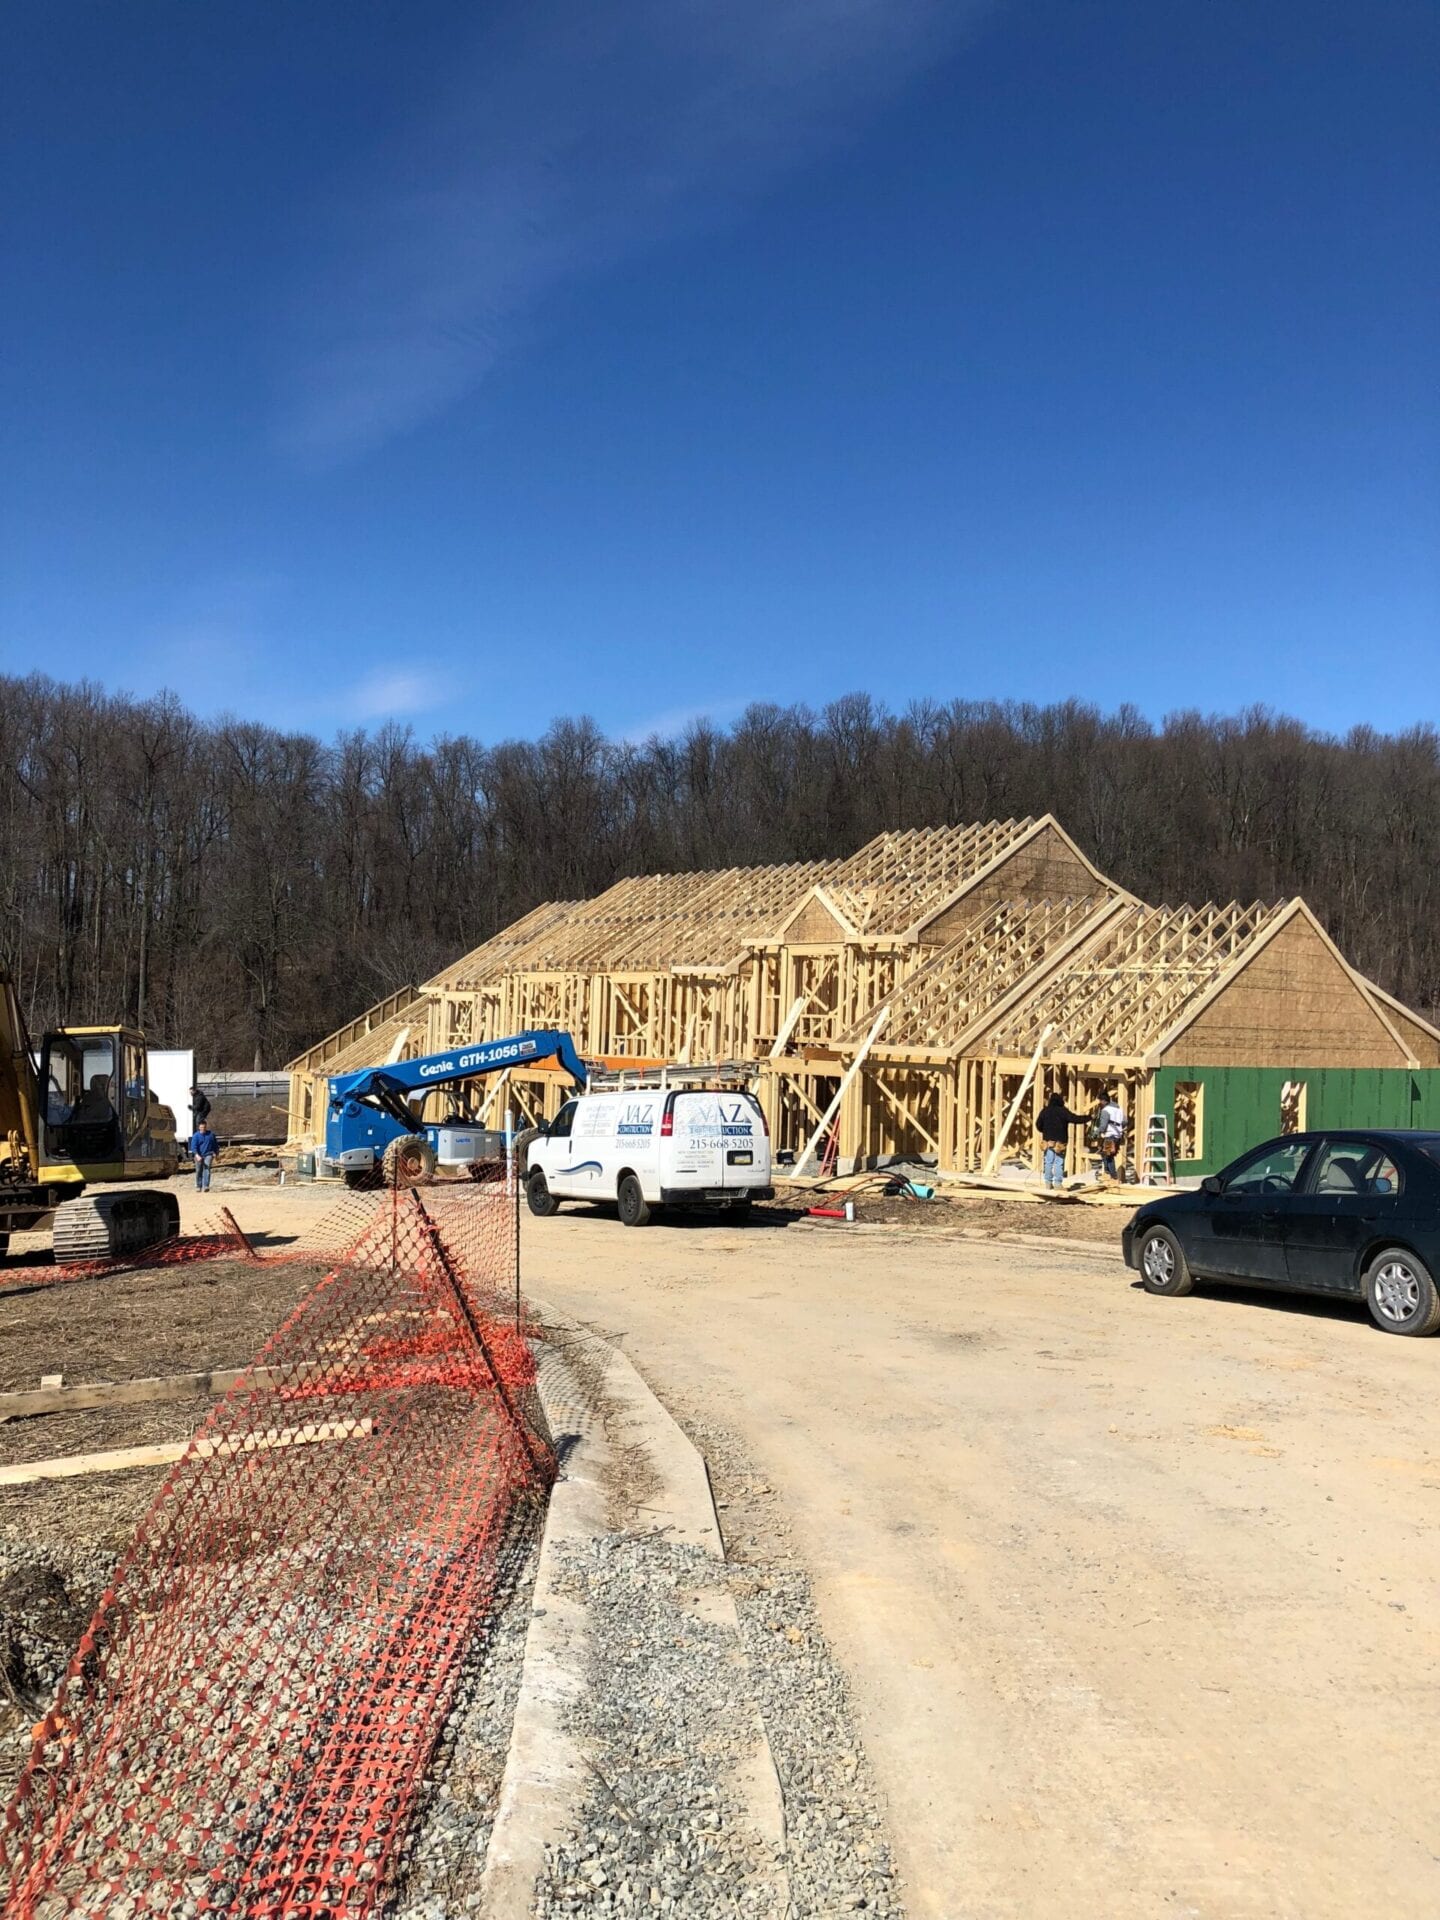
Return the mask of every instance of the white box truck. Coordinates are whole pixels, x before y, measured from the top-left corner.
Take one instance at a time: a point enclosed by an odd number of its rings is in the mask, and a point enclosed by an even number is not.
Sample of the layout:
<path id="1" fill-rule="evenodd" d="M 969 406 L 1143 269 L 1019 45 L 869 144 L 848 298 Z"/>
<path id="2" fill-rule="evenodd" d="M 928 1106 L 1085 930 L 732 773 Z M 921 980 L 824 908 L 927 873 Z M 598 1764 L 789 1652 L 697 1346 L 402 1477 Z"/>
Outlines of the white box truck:
<path id="1" fill-rule="evenodd" d="M 654 1209 L 721 1207 L 742 1213 L 754 1199 L 772 1197 L 770 1143 L 764 1115 L 753 1093 L 742 1090 L 697 1090 L 660 1085 L 582 1094 L 568 1101 L 550 1123 L 521 1142 L 523 1177 L 530 1212 L 546 1218 L 566 1199 L 614 1202 L 625 1225 L 645 1225 Z"/>

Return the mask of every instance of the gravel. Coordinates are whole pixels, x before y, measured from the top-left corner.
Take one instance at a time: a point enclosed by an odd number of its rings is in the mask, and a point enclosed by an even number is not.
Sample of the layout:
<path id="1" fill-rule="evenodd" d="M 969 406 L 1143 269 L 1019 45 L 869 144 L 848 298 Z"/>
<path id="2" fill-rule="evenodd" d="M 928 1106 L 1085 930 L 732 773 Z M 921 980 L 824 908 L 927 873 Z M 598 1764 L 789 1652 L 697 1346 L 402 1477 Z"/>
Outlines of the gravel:
<path id="1" fill-rule="evenodd" d="M 476 1636 L 463 1663 L 452 1705 L 427 1772 L 427 1784 L 404 1847 L 386 1911 L 391 1920 L 443 1920 L 479 1910 L 481 1878 L 500 1790 L 520 1680 L 539 1552 L 538 1526 L 512 1547 L 486 1628 Z"/>
<path id="2" fill-rule="evenodd" d="M 730 1436 L 671 1403 L 671 1410 L 705 1453 L 731 1558 L 726 1563 L 655 1533 L 633 1531 L 624 1522 L 645 1499 L 643 1463 L 623 1456 L 611 1493 L 613 1531 L 561 1561 L 563 1585 L 588 1605 L 592 1640 L 591 1687 L 570 1720 L 594 1776 L 576 1831 L 547 1851 L 547 1872 L 536 1903 L 537 1920 L 569 1916 L 657 1914 L 688 1920 L 784 1914 L 800 1920 L 855 1913 L 902 1920 L 904 1907 L 892 1868 L 880 1801 L 855 1726 L 849 1689 L 827 1645 L 779 1503 Z M 743 1780 L 762 1721 L 782 1788 L 786 1827 L 785 1857 L 777 1860 L 747 1805 Z M 730 1596 L 740 1629 L 716 1623 L 716 1596 Z M 778 1867 L 789 1877 L 789 1904 L 779 1893 Z M 582 1342 L 566 1356 L 584 1370 Z"/>
<path id="3" fill-rule="evenodd" d="M 781 1502 L 732 1437 L 718 1427 L 676 1414 L 705 1455 L 727 1550 L 726 1580 L 735 1604 L 754 1697 L 763 1718 L 786 1806 L 791 1912 L 797 1920 L 855 1912 L 901 1920 L 905 1910 L 887 1842 L 883 1804 L 857 1731 L 851 1690 L 824 1637 L 808 1576 L 797 1559 Z"/>
<path id="4" fill-rule="evenodd" d="M 655 1912 L 675 1916 L 771 1914 L 776 1863 L 746 1811 L 736 1775 L 754 1740 L 754 1723 L 731 1632 L 701 1617 L 696 1597 L 723 1582 L 723 1569 L 699 1548 L 679 1546 L 660 1536 L 616 1533 L 562 1558 L 558 1583 L 587 1604 L 594 1649 L 590 1691 L 571 1719 L 594 1775 L 579 1831 L 549 1853 L 536 1913 L 544 1917 Z"/>
<path id="5" fill-rule="evenodd" d="M 0 1538 L 0 1806 L 8 1801 L 30 1752 L 32 1726 L 46 1711 L 77 1644 L 113 1572 L 117 1554 L 103 1547 L 26 1544 L 11 1538 Z"/>

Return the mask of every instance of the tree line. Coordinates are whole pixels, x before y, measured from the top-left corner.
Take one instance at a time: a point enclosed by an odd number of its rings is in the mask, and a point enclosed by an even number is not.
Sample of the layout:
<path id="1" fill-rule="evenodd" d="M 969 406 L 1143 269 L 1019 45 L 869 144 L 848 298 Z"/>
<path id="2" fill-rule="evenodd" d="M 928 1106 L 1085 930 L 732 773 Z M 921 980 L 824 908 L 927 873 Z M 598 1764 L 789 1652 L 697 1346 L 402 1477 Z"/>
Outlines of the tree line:
<path id="1" fill-rule="evenodd" d="M 399 986 L 421 980 L 543 900 L 585 898 L 628 875 L 844 856 L 881 830 L 1054 812 L 1103 872 L 1153 903 L 1306 896 L 1350 960 L 1419 1009 L 1440 1007 L 1440 735 L 1428 724 L 1389 736 L 1362 727 L 1335 738 L 1258 707 L 1227 717 L 1180 712 L 1155 725 L 1129 706 L 1108 714 L 1081 703 L 916 702 L 899 714 L 858 693 L 816 709 L 755 704 L 729 728 L 698 721 L 677 738 L 617 743 L 586 718 L 558 720 L 540 739 L 489 744 L 459 734 L 422 742 L 402 725 L 320 739 L 231 718 L 201 722 L 171 694 L 143 700 L 38 676 L 0 679 L 0 956 L 17 980 L 31 1026 L 123 1019 L 143 1025 L 154 1044 L 192 1045 L 203 1068 L 275 1066 Z"/>

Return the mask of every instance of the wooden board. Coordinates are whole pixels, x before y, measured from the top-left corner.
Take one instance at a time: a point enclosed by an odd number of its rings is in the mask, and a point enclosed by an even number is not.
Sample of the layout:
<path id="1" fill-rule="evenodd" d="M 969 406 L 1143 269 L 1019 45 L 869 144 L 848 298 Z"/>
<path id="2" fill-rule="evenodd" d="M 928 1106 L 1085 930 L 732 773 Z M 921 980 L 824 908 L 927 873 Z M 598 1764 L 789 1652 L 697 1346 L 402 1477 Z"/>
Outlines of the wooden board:
<path id="1" fill-rule="evenodd" d="M 272 1432 L 222 1436 L 73 1455 L 0 1466 L 0 1487 L 32 1484 L 36 1482 L 174 1464 L 192 1450 L 198 1458 L 244 1454 L 363 1437 L 373 1432 L 373 1420 L 368 1417 L 358 1421 L 310 1423 L 299 1427 Z"/>
<path id="2" fill-rule="evenodd" d="M 229 1391 L 247 1370 L 239 1368 L 146 1377 L 115 1383 L 95 1382 L 0 1393 L 0 1424 L 14 1419 L 204 1396 L 216 1398 Z M 278 1377 L 271 1368 L 254 1369 L 251 1376 L 258 1385 Z"/>

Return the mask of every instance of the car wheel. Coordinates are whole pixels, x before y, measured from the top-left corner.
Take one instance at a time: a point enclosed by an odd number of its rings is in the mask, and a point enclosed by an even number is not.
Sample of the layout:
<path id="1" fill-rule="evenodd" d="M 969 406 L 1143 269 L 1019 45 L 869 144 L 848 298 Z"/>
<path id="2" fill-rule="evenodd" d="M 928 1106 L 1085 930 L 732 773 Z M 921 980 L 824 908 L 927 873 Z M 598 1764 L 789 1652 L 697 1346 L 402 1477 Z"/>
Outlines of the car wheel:
<path id="1" fill-rule="evenodd" d="M 1148 1293 L 1170 1297 L 1188 1295 L 1193 1289 L 1193 1278 L 1179 1241 L 1167 1227 L 1155 1227 L 1146 1234 L 1139 1248 L 1139 1270 L 1143 1287 Z"/>
<path id="2" fill-rule="evenodd" d="M 1376 1325 L 1388 1333 L 1422 1337 L 1434 1334 L 1440 1327 L 1440 1293 L 1425 1265 L 1405 1249 L 1391 1248 L 1376 1256 L 1366 1271 L 1363 1282 L 1366 1305 Z"/>
<path id="3" fill-rule="evenodd" d="M 543 1169 L 537 1168 L 532 1170 L 526 1178 L 525 1187 L 527 1202 L 530 1212 L 537 1217 L 552 1217 L 558 1210 L 559 1202 L 549 1189 Z"/>
<path id="4" fill-rule="evenodd" d="M 618 1183 L 617 1194 L 620 1220 L 625 1226 L 637 1227 L 649 1223 L 650 1209 L 644 1198 L 638 1179 L 632 1174 L 623 1175 Z"/>

